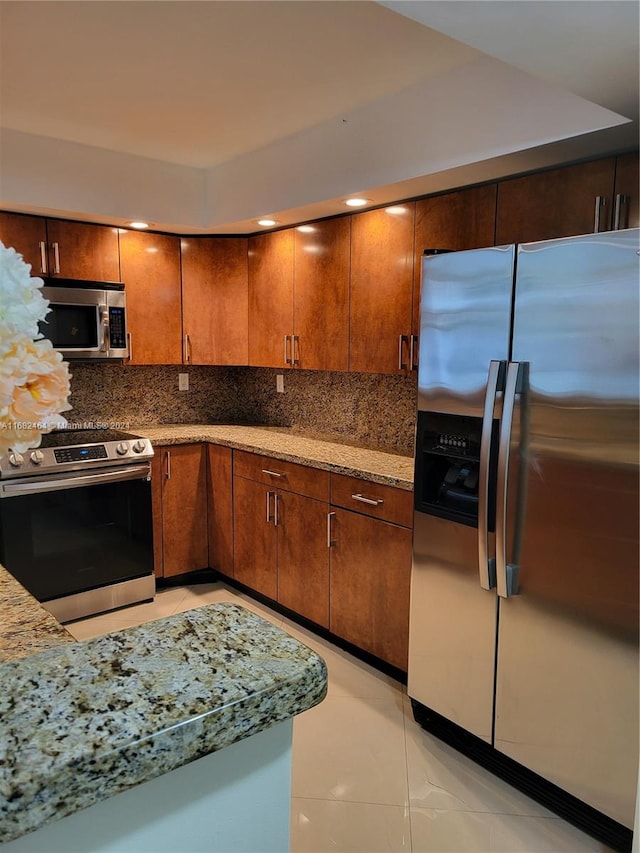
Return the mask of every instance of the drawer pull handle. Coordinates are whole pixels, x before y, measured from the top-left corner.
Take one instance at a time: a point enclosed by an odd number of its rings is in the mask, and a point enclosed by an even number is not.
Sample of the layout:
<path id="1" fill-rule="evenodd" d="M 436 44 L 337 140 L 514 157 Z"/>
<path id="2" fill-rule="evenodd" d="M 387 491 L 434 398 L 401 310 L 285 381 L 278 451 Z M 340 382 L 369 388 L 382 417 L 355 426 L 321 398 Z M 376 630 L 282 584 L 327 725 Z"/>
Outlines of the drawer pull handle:
<path id="1" fill-rule="evenodd" d="M 361 494 L 351 494 L 352 499 L 356 500 L 369 505 L 375 506 L 379 506 L 383 504 L 383 499 L 374 499 L 368 498 Z"/>
<path id="2" fill-rule="evenodd" d="M 332 511 L 327 513 L 327 547 L 330 548 L 337 544 L 335 540 L 332 537 L 332 519 L 336 517 L 336 513 Z"/>
<path id="3" fill-rule="evenodd" d="M 281 478 L 286 475 L 281 473 L 277 472 L 267 469 L 262 469 L 262 473 L 266 474 L 270 476 Z"/>

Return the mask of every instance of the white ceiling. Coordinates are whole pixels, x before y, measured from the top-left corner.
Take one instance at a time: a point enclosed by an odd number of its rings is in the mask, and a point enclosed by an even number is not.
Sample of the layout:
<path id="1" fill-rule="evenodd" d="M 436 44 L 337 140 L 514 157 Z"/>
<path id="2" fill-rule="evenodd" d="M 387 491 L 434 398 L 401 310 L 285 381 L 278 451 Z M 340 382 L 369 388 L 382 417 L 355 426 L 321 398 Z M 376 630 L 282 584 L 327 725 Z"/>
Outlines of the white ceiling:
<path id="1" fill-rule="evenodd" d="M 634 144 L 637 139 L 638 87 L 638 2 L 562 2 L 476 2 L 367 2 L 363 0 L 241 0 L 141 0 L 75 2 L 0 0 L 0 122 L 4 132 L 0 164 L 0 196 L 3 207 L 115 222 L 144 216 L 166 230 L 220 233 L 256 231 L 256 217 L 273 213 L 282 225 L 344 211 L 341 198 L 353 192 L 364 193 L 375 204 Z"/>

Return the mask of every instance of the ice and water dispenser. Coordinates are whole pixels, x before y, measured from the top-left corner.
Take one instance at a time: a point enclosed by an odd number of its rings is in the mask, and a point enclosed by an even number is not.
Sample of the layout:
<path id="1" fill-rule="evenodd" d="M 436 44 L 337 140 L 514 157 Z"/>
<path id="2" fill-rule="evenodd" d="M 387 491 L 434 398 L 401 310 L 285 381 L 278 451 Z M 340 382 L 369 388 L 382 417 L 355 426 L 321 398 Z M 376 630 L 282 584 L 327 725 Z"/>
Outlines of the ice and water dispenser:
<path id="1" fill-rule="evenodd" d="M 419 411 L 417 424 L 415 482 L 415 507 L 417 511 L 477 527 L 482 419 L 474 417 Z M 488 509 L 495 505 L 495 472 L 490 472 Z M 498 439 L 498 425 L 495 421 L 491 442 L 496 446 Z M 490 509 L 488 521 L 489 530 L 494 530 L 494 520 Z"/>

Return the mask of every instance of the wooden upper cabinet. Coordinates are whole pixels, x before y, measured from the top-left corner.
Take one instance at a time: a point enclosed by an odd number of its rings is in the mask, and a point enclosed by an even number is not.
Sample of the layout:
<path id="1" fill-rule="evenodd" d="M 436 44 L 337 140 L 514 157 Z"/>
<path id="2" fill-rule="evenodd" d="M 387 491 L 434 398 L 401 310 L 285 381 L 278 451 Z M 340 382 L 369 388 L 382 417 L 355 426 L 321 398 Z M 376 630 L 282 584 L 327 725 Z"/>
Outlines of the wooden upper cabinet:
<path id="1" fill-rule="evenodd" d="M 53 219 L 47 219 L 47 234 L 49 249 L 49 274 L 63 278 L 91 280 L 105 282 L 117 282 L 121 280 L 120 275 L 118 229 L 113 227 Z"/>
<path id="2" fill-rule="evenodd" d="M 132 231 L 123 231 L 120 236 L 121 266 L 127 301 L 127 325 L 130 338 L 130 362 L 134 364 L 182 364 L 180 245 L 179 237 Z"/>
<path id="3" fill-rule="evenodd" d="M 447 249 L 457 251 L 486 247 L 494 245 L 497 185 L 491 184 L 483 186 L 459 191 L 420 200 L 416 204 L 415 247 L 415 266 L 413 316 L 413 335 L 419 334 L 419 317 L 422 263 L 424 249 Z"/>
<path id="4" fill-rule="evenodd" d="M 181 239 L 182 275 L 182 301 L 185 362 L 206 365 L 246 365 L 248 361 L 248 238 L 195 237 Z"/>
<path id="5" fill-rule="evenodd" d="M 375 373 L 405 373 L 409 367 L 409 338 L 412 326 L 412 307 L 415 201 L 385 209 L 374 210 L 352 216 L 350 314 L 350 355 L 349 362 L 351 371 Z"/>
<path id="6" fill-rule="evenodd" d="M 499 182 L 498 187 L 496 234 L 496 245 L 543 240 L 609 230 L 612 217 L 615 157 L 561 168 Z"/>
<path id="7" fill-rule="evenodd" d="M 293 307 L 294 243 L 294 228 L 260 235 L 249 238 L 249 365 L 254 366 L 281 367 L 292 366 Z"/>
<path id="8" fill-rule="evenodd" d="M 32 268 L 31 272 L 33 276 L 48 274 L 47 249 L 46 220 L 42 217 L 0 212 L 0 241 L 7 247 L 13 248 L 22 255 L 26 263 L 30 264 Z"/>
<path id="9" fill-rule="evenodd" d="M 294 365 L 303 369 L 347 371 L 348 366 L 349 322 L 349 288 L 351 217 L 342 217 L 313 223 L 295 229 L 294 292 Z"/>
<path id="10" fill-rule="evenodd" d="M 614 199 L 614 220 L 613 227 L 624 228 L 638 227 L 640 223 L 639 186 L 639 153 L 635 151 L 616 157 L 616 165 Z"/>

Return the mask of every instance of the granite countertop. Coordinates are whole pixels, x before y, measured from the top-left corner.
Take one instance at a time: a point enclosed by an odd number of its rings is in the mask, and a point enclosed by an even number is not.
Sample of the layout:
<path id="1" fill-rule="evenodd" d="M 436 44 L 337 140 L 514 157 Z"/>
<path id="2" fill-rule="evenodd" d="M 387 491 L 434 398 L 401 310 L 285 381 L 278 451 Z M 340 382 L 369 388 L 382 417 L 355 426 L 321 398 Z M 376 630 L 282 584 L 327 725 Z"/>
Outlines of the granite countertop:
<path id="1" fill-rule="evenodd" d="M 290 428 L 282 427 L 221 425 L 194 425 L 131 426 L 131 431 L 150 439 L 154 445 L 165 445 L 186 443 L 211 442 L 255 453 L 263 453 L 278 459 L 298 463 L 411 491 L 413 487 L 414 464 L 412 457 L 360 447 L 325 438 L 315 438 Z"/>
<path id="2" fill-rule="evenodd" d="M 280 629 L 236 604 L 214 604 L 83 642 L 74 642 L 64 629 L 57 630 L 42 614 L 39 603 L 22 599 L 1 570 L 2 590 L 9 593 L 1 605 L 5 617 L 15 604 L 21 613 L 10 617 L 16 623 L 26 617 L 30 629 L 3 632 L 0 677 L 0 843 L 17 838 L 56 820 L 267 728 L 319 703 L 326 695 L 326 666 L 319 656 Z M 42 650 L 37 651 L 38 623 L 43 626 Z M 6 652 L 12 636 L 17 653 Z"/>
<path id="3" fill-rule="evenodd" d="M 16 660 L 52 648 L 75 641 L 65 628 L 61 626 L 53 616 L 40 605 L 4 567 L 0 565 L 0 665 L 7 661 Z"/>

